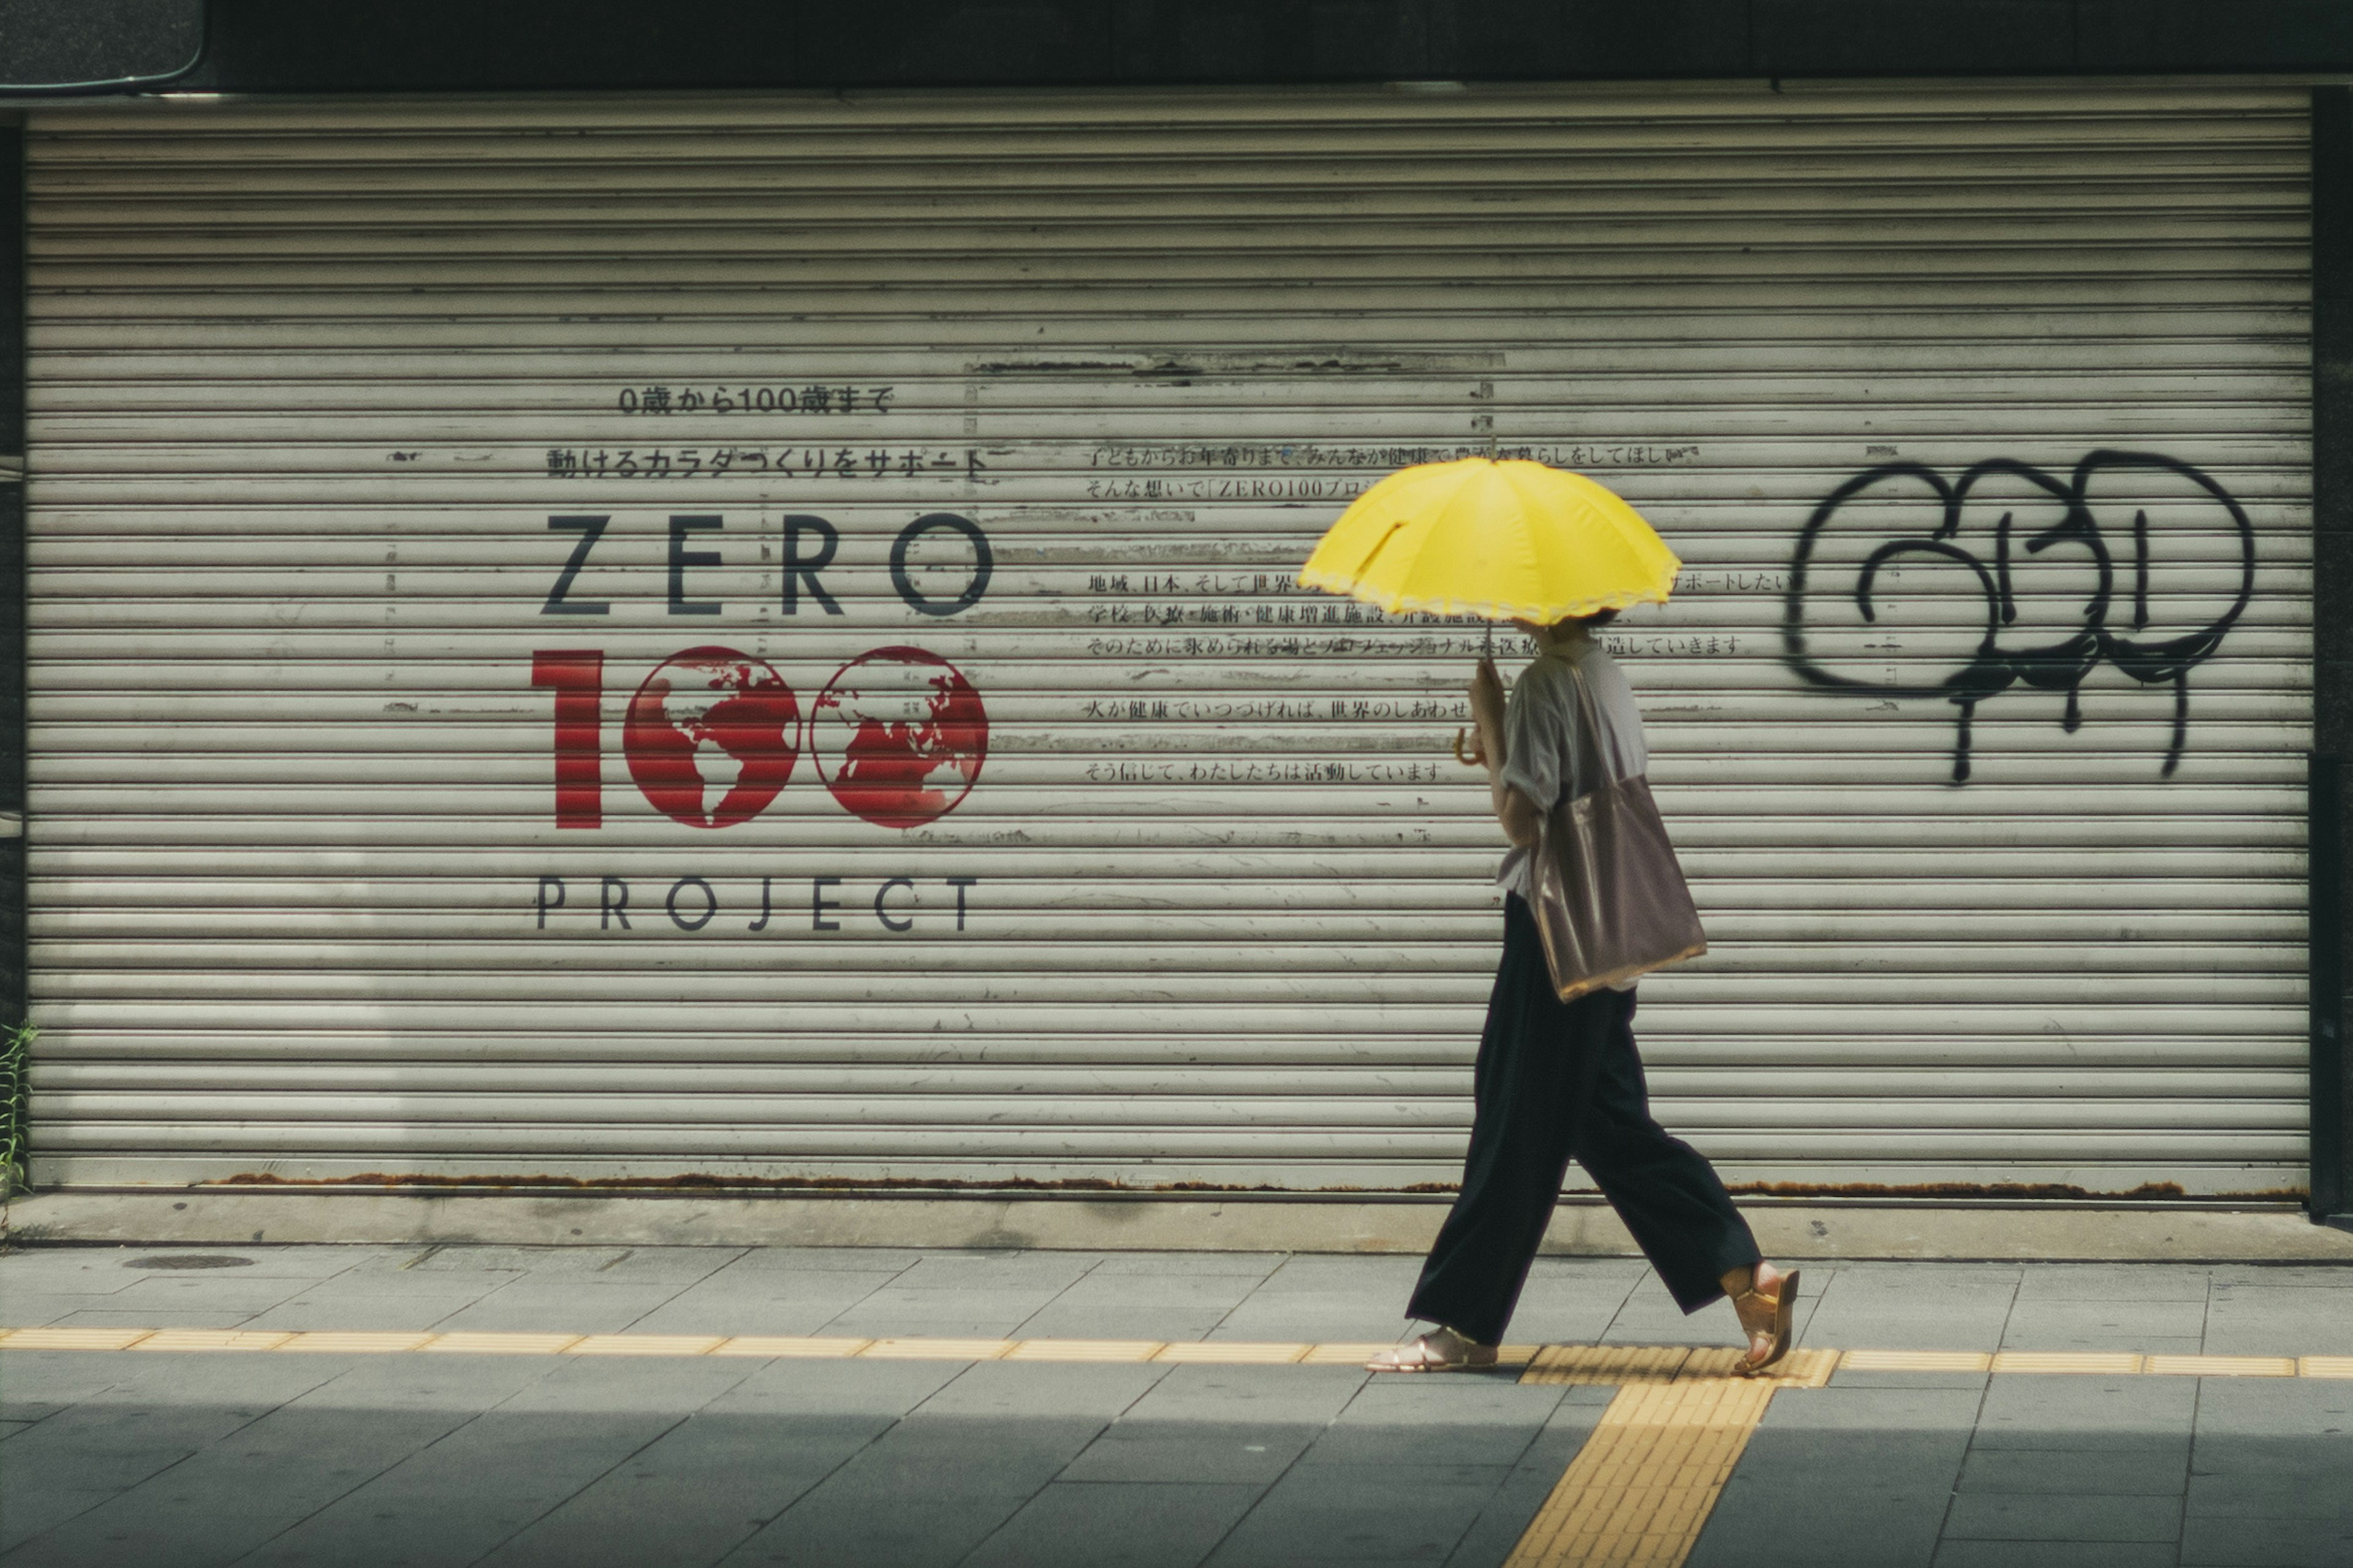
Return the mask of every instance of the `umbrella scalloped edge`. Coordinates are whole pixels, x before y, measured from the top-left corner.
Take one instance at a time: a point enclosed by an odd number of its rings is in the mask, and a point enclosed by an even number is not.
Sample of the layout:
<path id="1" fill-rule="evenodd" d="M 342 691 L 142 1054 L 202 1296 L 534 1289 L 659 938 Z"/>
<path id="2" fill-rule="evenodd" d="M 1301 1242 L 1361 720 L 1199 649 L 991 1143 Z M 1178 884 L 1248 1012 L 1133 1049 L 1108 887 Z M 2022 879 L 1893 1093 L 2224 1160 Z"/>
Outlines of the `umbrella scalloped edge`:
<path id="1" fill-rule="evenodd" d="M 1387 613 L 1417 613 L 1441 616 L 1465 616 L 1494 621 L 1520 620 L 1549 626 L 1566 618 L 1580 617 L 1609 610 L 1624 610 L 1641 603 L 1667 603 L 1668 590 L 1633 589 L 1552 604 L 1528 605 L 1383 594 L 1362 589 L 1351 579 L 1340 574 L 1303 570 L 1295 578 L 1300 586 L 1343 595 L 1374 605 Z"/>

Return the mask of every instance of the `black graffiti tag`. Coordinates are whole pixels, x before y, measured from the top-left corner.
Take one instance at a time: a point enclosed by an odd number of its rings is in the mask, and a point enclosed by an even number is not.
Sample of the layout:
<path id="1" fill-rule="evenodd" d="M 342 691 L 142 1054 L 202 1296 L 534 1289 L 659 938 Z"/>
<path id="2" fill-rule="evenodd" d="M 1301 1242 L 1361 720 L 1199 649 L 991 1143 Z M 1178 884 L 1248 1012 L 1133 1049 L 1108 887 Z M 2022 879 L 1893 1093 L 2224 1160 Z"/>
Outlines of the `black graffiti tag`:
<path id="1" fill-rule="evenodd" d="M 2026 463 L 1999 458 L 1974 465 L 1951 482 L 1922 463 L 1892 462 L 1860 472 L 1839 486 L 1817 507 L 1799 537 L 1785 601 L 1784 657 L 1799 678 L 1821 689 L 1888 698 L 1945 697 L 1958 707 L 1952 779 L 1968 779 L 1971 722 L 1978 704 L 2018 684 L 2068 694 L 2062 727 L 2071 733 L 2081 725 L 2080 686 L 2103 661 L 2141 684 L 2173 686 L 2172 737 L 2160 773 L 2172 777 L 2187 745 L 2189 672 L 2212 656 L 2252 599 L 2255 560 L 2254 528 L 2238 501 L 2207 475 L 2184 462 L 2155 454 L 2102 450 L 2085 455 L 2065 481 Z M 1889 672 L 1876 679 L 1834 669 L 1838 656 L 1810 644 L 1808 577 L 1842 514 L 1886 517 L 1891 507 L 1905 520 L 1855 563 L 1852 601 L 1865 626 L 1879 623 L 1881 575 L 1917 567 L 1946 568 L 1983 599 L 1983 633 L 1939 679 Z M 2236 541 L 2236 588 L 2215 597 L 2228 608 L 2174 636 L 2152 636 L 2153 529 L 2147 495 L 2169 480 L 2187 482 L 2187 500 L 2198 536 Z M 2116 563 L 2095 514 L 2100 491 L 2111 486 L 2140 492 L 2133 510 L 2130 587 L 2118 604 Z M 2036 641 L 2021 605 L 2073 601 L 2022 595 L 2019 579 L 2031 572 L 2055 577 L 2079 593 L 2082 606 Z M 1987 541 L 1977 520 L 1999 510 Z M 2111 629 L 2119 618 L 2129 618 L 2127 633 Z"/>

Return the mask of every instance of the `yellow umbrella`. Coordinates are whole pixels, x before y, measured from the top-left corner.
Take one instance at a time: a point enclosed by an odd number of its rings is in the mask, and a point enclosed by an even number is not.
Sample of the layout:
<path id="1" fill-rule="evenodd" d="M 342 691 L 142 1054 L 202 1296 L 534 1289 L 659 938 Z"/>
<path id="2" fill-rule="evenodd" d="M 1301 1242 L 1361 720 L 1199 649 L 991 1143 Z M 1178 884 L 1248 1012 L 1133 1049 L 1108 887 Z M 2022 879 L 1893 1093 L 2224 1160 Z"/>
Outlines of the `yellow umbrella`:
<path id="1" fill-rule="evenodd" d="M 1682 563 L 1631 506 L 1594 480 L 1532 461 L 1475 457 L 1405 468 L 1382 479 L 1351 504 L 1323 538 L 1298 576 L 1300 584 L 1349 595 L 1390 612 L 1421 612 L 1544 624 L 1667 598 Z"/>

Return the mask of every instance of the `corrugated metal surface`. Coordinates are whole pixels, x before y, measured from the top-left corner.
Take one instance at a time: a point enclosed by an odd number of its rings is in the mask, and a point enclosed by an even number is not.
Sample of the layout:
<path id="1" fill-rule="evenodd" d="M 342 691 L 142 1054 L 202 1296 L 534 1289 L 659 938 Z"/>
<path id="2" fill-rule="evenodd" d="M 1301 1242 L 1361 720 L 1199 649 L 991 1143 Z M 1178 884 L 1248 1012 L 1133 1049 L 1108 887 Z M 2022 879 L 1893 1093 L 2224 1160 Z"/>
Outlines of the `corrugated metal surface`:
<path id="1" fill-rule="evenodd" d="M 1651 722 L 1655 779 L 1716 943 L 1709 960 L 1644 984 L 1642 1031 L 1661 1112 L 1746 1181 L 2274 1189 L 2302 1181 L 2303 779 L 2310 662 L 2305 104 L 2300 93 L 2094 91 L 2090 90 L 1318 92 L 159 108 L 37 115 L 32 137 L 34 955 L 46 1180 L 400 1173 L 1060 1180 L 1387 1187 L 1453 1179 L 1497 921 L 1485 792 L 1444 757 L 1474 632 L 1379 618 L 1282 585 L 1344 500 L 1392 465 L 1499 444 L 1594 474 L 1641 504 L 1691 563 L 1676 604 L 1617 628 Z M 638 689 L 673 655 L 731 648 L 734 700 Z"/>

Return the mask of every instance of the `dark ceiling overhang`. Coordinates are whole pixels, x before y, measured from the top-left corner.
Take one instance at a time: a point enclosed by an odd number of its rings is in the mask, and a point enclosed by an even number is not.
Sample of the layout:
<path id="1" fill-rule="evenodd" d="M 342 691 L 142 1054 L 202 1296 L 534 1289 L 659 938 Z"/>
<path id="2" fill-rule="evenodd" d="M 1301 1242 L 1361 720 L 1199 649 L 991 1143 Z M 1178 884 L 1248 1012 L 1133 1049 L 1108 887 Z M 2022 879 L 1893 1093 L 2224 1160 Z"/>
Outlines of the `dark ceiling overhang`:
<path id="1" fill-rule="evenodd" d="M 191 90 L 265 93 L 1283 83 L 1788 77 L 2319 73 L 2353 71 L 2353 0 L 407 0 L 396 5 L 327 0 L 0 0 L 0 74 L 21 87 L 117 91 L 173 81 Z"/>

